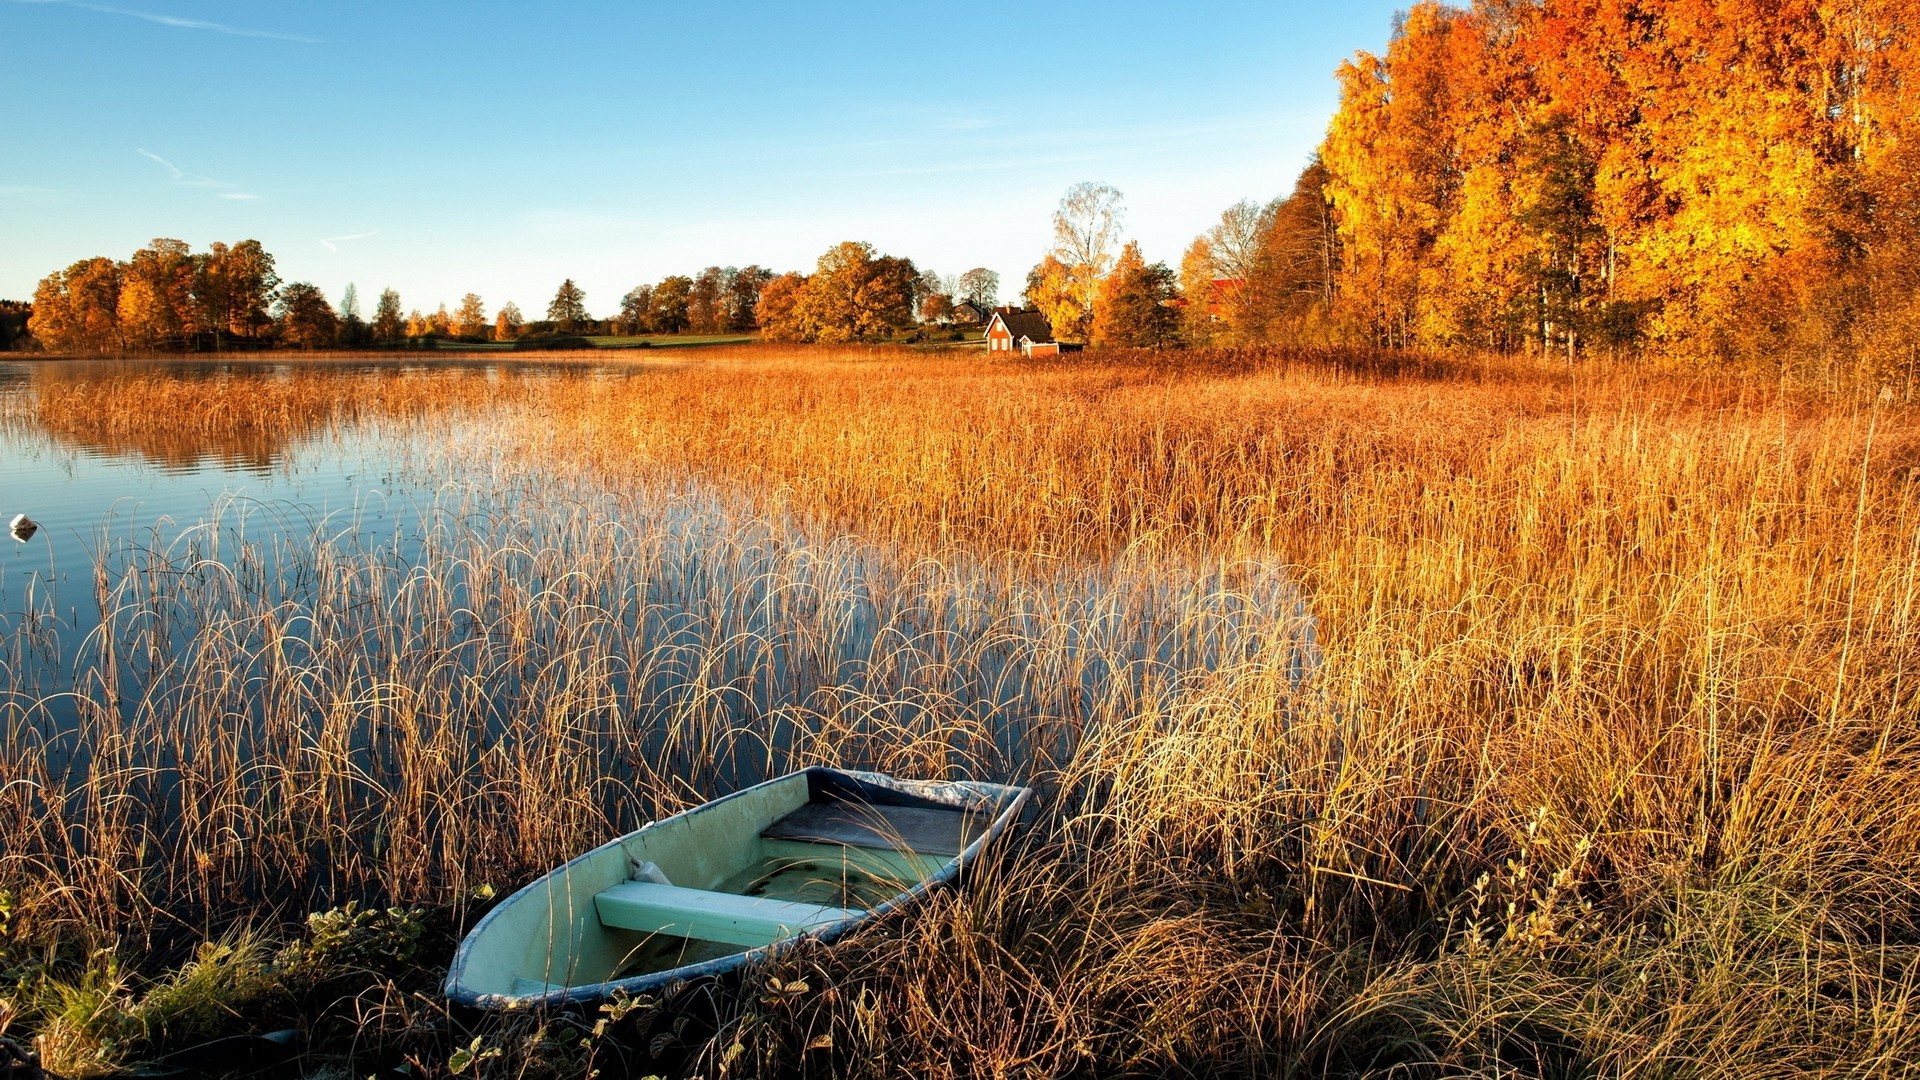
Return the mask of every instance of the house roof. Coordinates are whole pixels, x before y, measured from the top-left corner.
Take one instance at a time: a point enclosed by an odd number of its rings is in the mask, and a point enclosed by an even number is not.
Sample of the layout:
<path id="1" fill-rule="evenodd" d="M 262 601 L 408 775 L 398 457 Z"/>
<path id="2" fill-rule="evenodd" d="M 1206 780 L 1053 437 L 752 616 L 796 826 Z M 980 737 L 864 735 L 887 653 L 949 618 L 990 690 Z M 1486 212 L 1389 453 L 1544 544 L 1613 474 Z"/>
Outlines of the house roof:
<path id="1" fill-rule="evenodd" d="M 996 312 L 994 317 L 1002 321 L 1014 339 L 1024 338 L 1037 343 L 1050 342 L 1054 340 L 1053 332 L 1047 318 L 1040 311 L 1022 311 L 1008 313 Z"/>

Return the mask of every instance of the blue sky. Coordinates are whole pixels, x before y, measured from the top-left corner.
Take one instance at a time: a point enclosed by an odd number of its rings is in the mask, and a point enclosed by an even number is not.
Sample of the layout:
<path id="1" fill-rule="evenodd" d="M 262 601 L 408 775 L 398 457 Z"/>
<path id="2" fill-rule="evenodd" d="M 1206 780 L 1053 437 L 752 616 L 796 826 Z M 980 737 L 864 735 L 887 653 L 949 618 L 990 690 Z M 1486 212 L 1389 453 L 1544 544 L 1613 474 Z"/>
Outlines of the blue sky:
<path id="1" fill-rule="evenodd" d="M 0 298 L 27 298 L 42 276 L 88 255 L 124 257 L 157 235 L 191 243 L 260 239 L 287 280 L 310 280 L 335 298 L 353 281 L 366 305 L 386 286 L 423 311 L 472 291 L 538 315 L 566 276 L 579 282 L 595 315 L 611 314 L 628 287 L 712 264 L 807 270 L 830 244 L 853 238 L 947 274 L 982 265 L 1000 271 L 1008 300 L 1050 242 L 1050 215 L 1065 188 L 1081 179 L 1110 182 L 1125 194 L 1127 231 L 1150 258 L 1170 262 L 1234 200 L 1282 195 L 1314 150 L 1336 101 L 1332 71 L 1354 49 L 1383 49 L 1399 1 L 919 5 L 914 3 L 436 3 L 0 0 L 0 98 L 11 106 L 0 146 Z"/>

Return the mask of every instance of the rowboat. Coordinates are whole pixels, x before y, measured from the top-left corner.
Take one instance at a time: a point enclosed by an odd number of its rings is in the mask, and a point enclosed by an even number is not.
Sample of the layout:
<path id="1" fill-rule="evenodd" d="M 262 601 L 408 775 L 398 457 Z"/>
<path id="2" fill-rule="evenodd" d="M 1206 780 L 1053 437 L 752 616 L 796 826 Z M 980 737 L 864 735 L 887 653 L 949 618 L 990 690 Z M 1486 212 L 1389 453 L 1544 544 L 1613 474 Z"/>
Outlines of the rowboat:
<path id="1" fill-rule="evenodd" d="M 620 993 L 639 994 L 679 981 L 724 975 L 807 936 L 829 942 L 956 879 L 1016 820 L 1032 793 L 1028 788 L 983 783 L 912 781 L 880 774 L 815 767 L 787 774 L 650 824 L 589 851 L 520 889 L 485 915 L 458 948 L 444 987 L 454 1004 L 492 1010 L 591 1005 Z"/>

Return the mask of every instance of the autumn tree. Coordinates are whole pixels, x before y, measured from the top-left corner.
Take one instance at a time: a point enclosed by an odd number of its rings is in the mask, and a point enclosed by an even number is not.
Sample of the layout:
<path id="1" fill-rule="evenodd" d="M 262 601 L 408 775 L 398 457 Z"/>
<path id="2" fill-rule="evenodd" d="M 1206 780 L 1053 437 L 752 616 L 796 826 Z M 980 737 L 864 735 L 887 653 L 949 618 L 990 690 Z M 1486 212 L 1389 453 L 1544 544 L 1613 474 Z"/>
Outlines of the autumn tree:
<path id="1" fill-rule="evenodd" d="M 1110 185 L 1092 182 L 1081 182 L 1071 187 L 1063 197 L 1053 217 L 1054 243 L 1053 254 L 1069 267 L 1084 268 L 1094 280 L 1102 278 L 1112 265 L 1114 247 L 1119 241 L 1124 210 L 1121 193 Z"/>
<path id="2" fill-rule="evenodd" d="M 1588 324 L 1592 289 L 1589 282 L 1602 261 L 1596 248 L 1603 235 L 1596 219 L 1594 197 L 1596 164 L 1566 116 L 1556 114 L 1534 128 L 1522 146 L 1522 168 L 1531 182 L 1514 220 L 1534 238 L 1534 249 L 1523 265 L 1530 284 L 1515 310 L 1525 313 L 1529 331 L 1537 334 L 1543 351 L 1559 341 L 1571 359 Z"/>
<path id="3" fill-rule="evenodd" d="M 1459 180 L 1452 151 L 1454 47 L 1473 32 L 1463 13 L 1430 0 L 1423 0 L 1407 11 L 1384 58 L 1362 52 L 1337 71 L 1342 100 L 1328 131 L 1321 154 L 1329 173 L 1327 192 L 1335 207 L 1346 264 L 1341 271 L 1354 285 L 1343 293 L 1356 307 L 1353 317 L 1377 343 L 1397 346 L 1414 345 L 1419 325 L 1422 273 L 1435 242 L 1448 219 Z"/>
<path id="4" fill-rule="evenodd" d="M 1223 343 L 1228 337 L 1228 324 L 1214 296 L 1218 273 L 1207 237 L 1203 234 L 1193 240 L 1183 255 L 1178 276 L 1179 286 L 1184 302 L 1180 311 L 1181 337 L 1189 346 L 1204 347 Z"/>
<path id="5" fill-rule="evenodd" d="M 725 330 L 737 333 L 753 330 L 758 324 L 757 311 L 762 290 L 775 277 L 771 271 L 756 265 L 749 265 L 732 273 L 728 280 L 724 301 L 726 312 Z"/>
<path id="6" fill-rule="evenodd" d="M 495 341 L 507 341 L 517 339 L 524 330 L 525 322 L 523 314 L 514 302 L 509 301 L 500 308 L 494 322 L 493 335 Z"/>
<path id="7" fill-rule="evenodd" d="M 194 294 L 198 270 L 188 244 L 179 240 L 159 238 L 137 252 L 121 271 L 121 290 L 118 301 L 118 319 L 123 345 L 140 349 L 185 349 L 200 327 L 200 306 Z"/>
<path id="8" fill-rule="evenodd" d="M 883 337 L 914 324 L 913 298 L 919 273 L 910 260 L 879 255 L 865 242 L 846 241 L 821 255 L 798 304 L 797 312 L 804 339 L 825 343 L 839 343 Z"/>
<path id="9" fill-rule="evenodd" d="M 303 349 L 316 349 L 332 344 L 337 333 L 337 317 L 332 307 L 318 288 L 306 282 L 295 282 L 282 288 L 275 310 L 282 343 Z"/>
<path id="10" fill-rule="evenodd" d="M 118 321 L 122 269 L 114 260 L 103 257 L 82 260 L 43 279 L 35 289 L 29 331 L 49 352 L 108 352 L 124 347 Z"/>
<path id="11" fill-rule="evenodd" d="M 579 331 L 589 319 L 584 302 L 584 292 L 568 277 L 559 287 L 547 310 L 547 318 L 563 333 L 573 333 Z"/>
<path id="12" fill-rule="evenodd" d="M 1266 230 L 1271 214 L 1270 209 L 1244 199 L 1223 210 L 1219 221 L 1206 232 L 1214 267 L 1222 277 L 1245 280 L 1253 274 L 1262 236 Z"/>
<path id="13" fill-rule="evenodd" d="M 861 294 L 867 316 L 864 325 L 874 328 L 867 333 L 883 337 L 893 332 L 911 328 L 916 322 L 916 305 L 921 277 L 914 263 L 909 258 L 882 255 L 872 262 L 867 288 Z"/>
<path id="14" fill-rule="evenodd" d="M 921 310 L 927 300 L 936 295 L 943 295 L 951 298 L 951 292 L 944 283 L 946 278 L 932 269 L 921 269 L 915 283 L 913 303 L 913 309 L 920 318 L 924 319 Z"/>
<path id="15" fill-rule="evenodd" d="M 1178 296 L 1175 274 L 1164 263 L 1146 264 L 1137 243 L 1128 242 L 1103 281 L 1092 329 L 1092 344 L 1105 347 L 1163 348 L 1176 344 L 1178 338 L 1179 319 L 1174 303 Z"/>
<path id="16" fill-rule="evenodd" d="M 1262 241 L 1269 228 L 1273 210 L 1244 199 L 1225 210 L 1217 223 L 1194 241 L 1181 260 L 1180 289 L 1187 299 L 1185 318 L 1187 332 L 1194 343 L 1251 342 L 1262 340 L 1261 308 L 1258 303 L 1265 275 L 1259 262 Z"/>
<path id="17" fill-rule="evenodd" d="M 724 299 L 732 269 L 709 265 L 694 277 L 687 296 L 687 323 L 692 332 L 703 334 L 716 334 L 724 331 L 727 321 Z"/>
<path id="18" fill-rule="evenodd" d="M 224 346 L 229 337 L 257 337 L 272 325 L 269 309 L 279 285 L 272 257 L 254 240 L 231 246 L 215 242 L 207 253 L 195 255 L 184 241 L 161 238 L 119 263 L 104 257 L 82 261 L 42 281 L 36 295 L 46 297 L 38 305 L 39 340 L 58 350 L 101 352 L 128 348 L 174 350 Z"/>
<path id="19" fill-rule="evenodd" d="M 764 341 L 795 342 L 806 340 L 806 330 L 801 317 L 801 302 L 807 287 L 807 276 L 792 272 L 769 279 L 759 290 L 756 308 L 757 321 Z"/>
<path id="20" fill-rule="evenodd" d="M 1642 342 L 1668 355 L 1708 363 L 1900 365 L 1903 323 L 1883 313 L 1908 303 L 1913 163 L 1893 165 L 1913 143 L 1914 32 L 1910 5 L 1891 0 L 1660 3 L 1655 0 L 1478 0 L 1465 9 L 1418 2 L 1403 17 L 1384 56 L 1358 55 L 1340 70 L 1341 102 L 1322 150 L 1339 263 L 1329 295 L 1336 319 L 1377 343 L 1548 348 L 1569 354 Z"/>
<path id="21" fill-rule="evenodd" d="M 1084 343 L 1091 337 L 1093 317 L 1092 306 L 1084 297 L 1073 269 L 1049 253 L 1029 272 L 1024 293 L 1025 303 L 1046 316 L 1057 340 Z"/>
<path id="22" fill-rule="evenodd" d="M 116 313 L 116 322 L 122 347 L 137 350 L 150 350 L 169 344 L 171 312 L 164 296 L 158 292 L 153 281 L 146 277 L 123 277 Z"/>
<path id="23" fill-rule="evenodd" d="M 1089 336 L 1101 284 L 1111 267 L 1120 237 L 1124 210 L 1121 193 L 1110 185 L 1083 181 L 1071 187 L 1063 197 L 1053 217 L 1054 243 L 1046 259 L 1037 269 L 1045 277 L 1042 292 L 1054 300 L 1059 317 L 1048 314 L 1058 340 L 1069 342 L 1085 342 Z"/>
<path id="24" fill-rule="evenodd" d="M 654 328 L 652 323 L 653 287 L 649 285 L 639 285 L 630 290 L 622 297 L 620 309 L 614 320 L 616 334 L 632 336 L 648 333 Z"/>
<path id="25" fill-rule="evenodd" d="M 0 350 L 12 350 L 31 340 L 27 332 L 27 325 L 31 318 L 31 305 L 22 302 L 7 300 L 0 300 Z"/>
<path id="26" fill-rule="evenodd" d="M 1265 208 L 1257 241 L 1242 284 L 1228 307 L 1222 311 L 1222 321 L 1230 324 L 1230 338 L 1250 342 L 1325 343 L 1335 334 L 1331 315 L 1340 263 L 1340 252 L 1332 211 L 1325 194 L 1326 170 L 1317 160 L 1300 173 L 1291 194 Z M 1196 307 L 1189 289 L 1189 312 Z"/>
<path id="27" fill-rule="evenodd" d="M 690 299 L 694 283 L 692 278 L 681 275 L 665 277 L 652 291 L 651 323 L 654 331 L 665 333 L 682 333 L 690 327 Z"/>
<path id="28" fill-rule="evenodd" d="M 215 348 L 223 347 L 225 337 L 230 336 L 251 340 L 261 338 L 271 332 L 274 325 L 271 312 L 281 284 L 274 257 L 256 240 L 245 240 L 230 246 L 215 242 L 200 265 L 195 291 L 203 310 L 203 321 L 215 336 Z"/>
<path id="29" fill-rule="evenodd" d="M 405 336 L 406 326 L 401 311 L 400 295 L 394 289 L 384 289 L 378 298 L 373 319 L 370 325 L 371 336 L 377 342 L 391 345 L 399 342 Z"/>
<path id="30" fill-rule="evenodd" d="M 488 325 L 483 299 L 479 295 L 470 292 L 464 295 L 451 317 L 451 329 L 453 336 L 461 338 L 479 338 L 485 335 Z"/>

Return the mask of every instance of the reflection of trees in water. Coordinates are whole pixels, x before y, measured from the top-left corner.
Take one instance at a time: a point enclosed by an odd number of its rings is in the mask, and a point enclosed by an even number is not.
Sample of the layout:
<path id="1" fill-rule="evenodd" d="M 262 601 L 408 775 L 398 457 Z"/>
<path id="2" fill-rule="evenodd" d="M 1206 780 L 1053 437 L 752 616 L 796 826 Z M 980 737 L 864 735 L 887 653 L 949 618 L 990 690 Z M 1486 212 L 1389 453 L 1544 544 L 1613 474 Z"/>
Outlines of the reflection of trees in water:
<path id="1" fill-rule="evenodd" d="M 404 367 L 306 367 L 252 364 L 154 364 L 108 362 L 41 365 L 26 379 L 31 395 L 13 396 L 4 413 L 9 421 L 37 426 L 63 444 L 115 456 L 139 456 L 172 468 L 188 469 L 208 460 L 251 469 L 268 469 L 292 448 L 331 426 L 366 418 L 420 418 L 526 391 L 526 372 L 486 365 L 427 365 Z M 557 377 L 555 372 L 539 370 L 542 379 Z"/>

